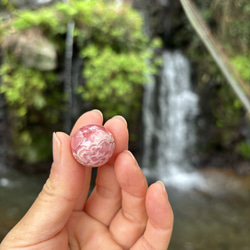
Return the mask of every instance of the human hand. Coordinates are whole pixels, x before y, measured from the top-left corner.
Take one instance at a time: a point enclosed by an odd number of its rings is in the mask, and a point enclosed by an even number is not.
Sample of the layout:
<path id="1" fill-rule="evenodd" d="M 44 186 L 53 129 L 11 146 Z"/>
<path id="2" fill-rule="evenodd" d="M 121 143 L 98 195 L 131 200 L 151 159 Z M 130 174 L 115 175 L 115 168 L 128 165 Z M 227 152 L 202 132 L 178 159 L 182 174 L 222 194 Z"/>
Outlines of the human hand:
<path id="1" fill-rule="evenodd" d="M 81 166 L 73 158 L 70 148 L 70 140 L 75 131 L 86 124 L 102 124 L 103 120 L 102 115 L 99 111 L 93 110 L 82 115 L 75 124 L 70 136 L 60 131 L 53 135 L 53 162 L 50 175 L 37 199 L 23 218 L 7 235 L 0 245 L 0 250 L 11 249 L 30 249 L 34 250 L 38 249 L 57 250 L 68 249 L 72 250 L 79 249 L 108 250 L 117 249 L 152 249 L 163 250 L 167 249 L 171 236 L 173 224 L 173 214 L 164 185 L 159 182 L 153 184 L 148 188 L 146 180 L 133 155 L 128 150 L 128 134 L 126 121 L 121 116 L 116 116 L 105 123 L 105 127 L 113 134 L 116 146 L 114 154 L 108 163 L 98 169 L 96 184 L 91 196 L 87 199 L 89 190 L 91 174 L 91 168 Z"/>

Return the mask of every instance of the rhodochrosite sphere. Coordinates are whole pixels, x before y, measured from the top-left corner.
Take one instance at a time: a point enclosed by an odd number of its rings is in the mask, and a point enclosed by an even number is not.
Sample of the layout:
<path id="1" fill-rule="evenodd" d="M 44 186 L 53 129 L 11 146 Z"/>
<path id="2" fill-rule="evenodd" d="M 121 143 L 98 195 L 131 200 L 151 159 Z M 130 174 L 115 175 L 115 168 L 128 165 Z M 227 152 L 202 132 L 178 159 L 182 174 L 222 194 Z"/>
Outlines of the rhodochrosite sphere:
<path id="1" fill-rule="evenodd" d="M 85 166 L 92 167 L 96 167 L 104 165 L 111 157 L 113 154 L 115 147 L 114 139 L 112 135 L 104 126 L 93 124 L 87 125 L 80 128 L 73 136 L 71 140 L 71 147 L 72 153 L 75 159 L 81 164 Z"/>

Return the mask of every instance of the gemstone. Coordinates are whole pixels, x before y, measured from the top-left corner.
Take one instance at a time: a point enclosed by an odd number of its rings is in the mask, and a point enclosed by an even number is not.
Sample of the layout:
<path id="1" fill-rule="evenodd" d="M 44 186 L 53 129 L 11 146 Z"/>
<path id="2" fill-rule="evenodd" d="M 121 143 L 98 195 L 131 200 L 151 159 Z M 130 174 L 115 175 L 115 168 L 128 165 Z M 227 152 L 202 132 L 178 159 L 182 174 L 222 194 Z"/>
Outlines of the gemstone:
<path id="1" fill-rule="evenodd" d="M 75 159 L 81 164 L 88 167 L 98 167 L 103 165 L 108 162 L 108 161 L 112 156 L 115 148 L 115 144 L 113 136 L 105 127 L 100 125 L 95 124 L 91 124 L 82 127 L 78 130 L 76 132 L 73 136 L 71 140 L 71 147 L 72 153 Z"/>

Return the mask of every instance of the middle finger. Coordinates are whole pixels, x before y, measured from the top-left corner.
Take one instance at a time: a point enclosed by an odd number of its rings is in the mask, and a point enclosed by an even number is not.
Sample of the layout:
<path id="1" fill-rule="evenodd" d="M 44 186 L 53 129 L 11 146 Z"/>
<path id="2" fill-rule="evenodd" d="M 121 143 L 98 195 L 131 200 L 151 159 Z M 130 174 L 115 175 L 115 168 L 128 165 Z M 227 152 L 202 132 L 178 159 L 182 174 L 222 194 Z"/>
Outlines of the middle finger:
<path id="1" fill-rule="evenodd" d="M 118 154 L 119 154 L 128 148 L 128 135 L 127 124 L 123 117 L 116 116 L 106 122 L 105 127 L 113 134 L 115 142 L 115 151 L 113 156 L 108 163 L 98 169 L 97 177 L 96 181 L 96 185 L 90 197 L 87 202 L 85 207 L 85 211 L 91 216 L 105 225 L 109 225 L 112 219 L 119 209 L 121 205 L 121 193 L 119 184 L 116 178 L 113 165 L 114 161 Z"/>

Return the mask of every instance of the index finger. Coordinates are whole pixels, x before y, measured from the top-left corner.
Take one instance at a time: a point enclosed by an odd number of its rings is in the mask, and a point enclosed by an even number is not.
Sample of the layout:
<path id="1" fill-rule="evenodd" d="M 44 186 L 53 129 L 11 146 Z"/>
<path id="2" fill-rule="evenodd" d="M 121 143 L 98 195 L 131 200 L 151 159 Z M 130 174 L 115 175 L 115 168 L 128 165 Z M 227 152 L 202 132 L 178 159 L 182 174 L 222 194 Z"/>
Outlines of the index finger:
<path id="1" fill-rule="evenodd" d="M 90 124 L 97 124 L 102 125 L 103 121 L 103 117 L 102 112 L 96 109 L 91 111 L 90 111 L 83 114 L 76 122 L 70 134 L 71 138 L 73 136 L 75 132 L 83 126 Z M 77 200 L 75 204 L 74 211 L 79 211 L 83 209 L 86 200 L 88 195 L 90 183 L 91 175 L 91 168 L 82 166 L 79 167 L 85 168 L 85 175 L 81 192 L 79 195 Z"/>

